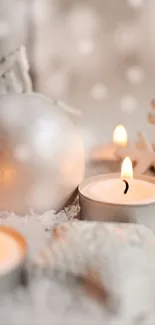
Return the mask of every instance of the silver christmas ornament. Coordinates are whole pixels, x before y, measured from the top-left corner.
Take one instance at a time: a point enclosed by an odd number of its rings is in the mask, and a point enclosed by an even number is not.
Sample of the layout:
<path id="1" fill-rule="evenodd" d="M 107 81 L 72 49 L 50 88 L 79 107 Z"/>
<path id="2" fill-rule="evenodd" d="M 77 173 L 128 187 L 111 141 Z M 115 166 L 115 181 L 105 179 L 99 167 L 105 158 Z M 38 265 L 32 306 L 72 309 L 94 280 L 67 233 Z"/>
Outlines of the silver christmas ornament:
<path id="1" fill-rule="evenodd" d="M 52 209 L 58 211 L 68 202 L 76 188 L 83 178 L 84 172 L 84 152 L 82 140 L 75 126 L 56 104 L 37 94 L 33 93 L 29 94 L 8 94 L 0 98 L 0 210 L 6 211 L 12 211 L 23 214 L 33 211 L 40 213 Z"/>

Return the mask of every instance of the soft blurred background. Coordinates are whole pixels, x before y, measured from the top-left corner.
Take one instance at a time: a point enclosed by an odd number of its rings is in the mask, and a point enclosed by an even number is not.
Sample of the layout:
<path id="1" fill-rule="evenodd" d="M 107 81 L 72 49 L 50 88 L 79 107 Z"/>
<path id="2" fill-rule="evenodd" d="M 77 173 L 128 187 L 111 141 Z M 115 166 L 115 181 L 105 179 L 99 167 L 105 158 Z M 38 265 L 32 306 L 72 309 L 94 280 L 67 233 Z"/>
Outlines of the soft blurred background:
<path id="1" fill-rule="evenodd" d="M 79 127 L 84 139 L 85 145 L 88 150 L 97 144 L 111 140 L 113 130 L 117 124 L 123 124 L 127 129 L 130 139 L 135 138 L 138 130 L 145 131 L 150 137 L 153 133 L 152 126 L 147 123 L 147 116 L 151 99 L 155 96 L 155 38 L 154 34 L 155 24 L 155 4 L 154 0 L 53 0 L 13 0 L 14 6 L 14 12 L 17 17 L 17 26 L 20 21 L 24 10 L 24 19 L 26 30 L 25 35 L 27 51 L 31 69 L 31 75 L 35 91 L 40 92 L 52 98 L 62 100 L 70 106 L 81 112 L 81 117 L 78 121 Z M 22 29 L 20 25 L 18 31 Z"/>
<path id="2" fill-rule="evenodd" d="M 147 121 L 147 116 L 150 106 L 150 102 L 155 93 L 155 0 L 0 0 L 0 96 L 5 93 L 6 89 L 1 89 L 5 78 L 11 81 L 16 75 L 10 70 L 3 73 L 3 69 L 9 55 L 17 51 L 17 60 L 20 65 L 18 50 L 22 43 L 26 45 L 27 53 L 30 64 L 30 71 L 34 90 L 54 99 L 63 101 L 78 112 L 78 116 L 74 119 L 83 137 L 87 155 L 89 150 L 97 145 L 111 141 L 114 128 L 120 123 L 126 127 L 130 140 L 135 139 L 138 130 L 143 131 L 153 139 L 153 127 Z M 111 313 L 104 308 L 100 309 L 94 302 L 80 300 L 76 294 L 72 295 L 69 290 L 43 276 L 35 276 L 28 288 L 14 292 L 9 296 L 0 298 L 0 324 L 11 325 L 26 325 L 71 324 L 111 324 L 144 324 L 150 325 L 155 324 L 154 305 L 155 287 L 154 240 L 142 227 L 142 232 L 133 226 L 133 233 L 128 226 L 110 228 L 106 224 L 99 236 L 96 231 L 85 236 L 76 230 L 75 245 L 78 260 L 75 268 L 80 262 L 82 273 L 84 269 L 83 261 L 89 261 L 91 268 L 95 264 L 96 270 L 103 273 L 103 285 L 107 282 L 114 287 L 111 292 L 115 295 L 115 287 L 119 305 L 118 312 Z M 58 214 L 53 211 L 46 212 L 42 215 L 31 214 L 22 218 L 14 213 L 0 214 L 0 224 L 4 223 L 14 227 L 24 235 L 33 258 L 44 246 L 47 238 L 51 236 L 51 229 L 59 224 L 70 220 L 76 216 L 78 207 L 76 203 Z M 46 204 L 54 196 L 62 197 L 63 190 L 58 191 L 56 186 L 60 175 L 62 185 L 68 185 L 68 174 L 62 166 L 70 167 L 62 160 L 61 169 L 56 159 L 50 160 L 50 167 L 57 165 L 58 170 L 51 182 L 47 167 L 42 167 L 41 178 L 36 164 L 37 158 L 30 154 L 30 165 L 28 159 L 28 170 L 32 177 L 31 164 L 36 172 L 33 190 L 30 194 L 30 201 L 33 196 L 36 205 Z M 62 246 L 66 247 L 63 242 L 58 240 L 58 262 L 63 253 Z M 73 265 L 71 258 L 74 253 L 74 249 L 72 254 L 66 252 L 66 260 L 72 269 Z M 15 151 L 22 158 L 25 151 Z M 10 121 L 16 122 L 15 116 L 11 116 Z M 56 253 L 53 249 L 51 262 Z M 62 168 L 66 177 L 62 179 Z M 50 255 L 47 249 L 44 256 Z M 23 91 L 23 87 L 19 87 L 19 92 Z M 34 108 L 30 103 L 28 109 Z M 17 73 L 21 74 L 22 66 Z M 76 146 L 73 138 L 74 151 Z M 0 111 L 5 112 L 5 106 Z M 10 131 L 9 138 L 14 133 Z M 101 165 L 100 173 L 104 171 Z M 38 111 L 42 111 L 38 104 Z M 24 103 L 21 112 L 25 109 Z M 51 184 L 54 190 L 52 195 Z M 19 202 L 22 206 L 22 197 Z M 11 107 L 16 107 L 14 102 Z M 77 173 L 76 167 L 73 173 Z M 11 195 L 5 196 L 10 199 Z"/>

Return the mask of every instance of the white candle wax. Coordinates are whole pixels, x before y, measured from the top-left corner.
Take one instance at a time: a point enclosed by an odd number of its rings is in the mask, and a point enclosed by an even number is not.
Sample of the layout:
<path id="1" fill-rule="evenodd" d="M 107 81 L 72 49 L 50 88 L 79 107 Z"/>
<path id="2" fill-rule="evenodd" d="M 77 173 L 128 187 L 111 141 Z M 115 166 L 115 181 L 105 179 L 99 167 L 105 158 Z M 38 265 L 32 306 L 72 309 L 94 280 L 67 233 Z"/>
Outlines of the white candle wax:
<path id="1" fill-rule="evenodd" d="M 20 244 L 14 237 L 10 235 L 6 232 L 0 229 L 0 276 L 9 272 L 13 269 L 20 264 L 21 261 L 23 256 Z"/>
<path id="2" fill-rule="evenodd" d="M 152 202 L 155 202 L 155 185 L 146 181 L 137 179 L 128 179 L 129 189 L 128 191 L 125 195 L 124 192 L 125 188 L 125 184 L 121 179 L 117 179 L 113 178 L 115 179 L 101 179 L 97 181 L 90 183 L 83 188 L 81 192 L 84 196 L 96 201 L 101 202 L 112 204 L 129 205 L 148 204 Z"/>

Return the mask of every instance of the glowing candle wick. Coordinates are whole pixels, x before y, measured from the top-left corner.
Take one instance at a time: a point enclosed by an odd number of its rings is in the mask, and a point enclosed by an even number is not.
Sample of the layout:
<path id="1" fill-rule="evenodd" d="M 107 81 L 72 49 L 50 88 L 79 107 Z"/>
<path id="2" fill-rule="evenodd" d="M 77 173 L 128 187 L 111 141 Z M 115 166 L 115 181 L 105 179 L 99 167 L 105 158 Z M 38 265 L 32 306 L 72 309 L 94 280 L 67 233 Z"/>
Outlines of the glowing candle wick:
<path id="1" fill-rule="evenodd" d="M 126 180 L 122 180 L 125 184 L 126 186 L 124 192 L 125 195 L 128 191 L 129 189 L 129 184 Z"/>
<path id="2" fill-rule="evenodd" d="M 125 184 L 126 188 L 125 186 L 124 194 L 128 194 L 127 193 L 129 189 L 129 184 L 127 180 L 125 179 L 128 178 L 133 178 L 133 172 L 132 163 L 129 157 L 126 157 L 123 162 L 122 165 L 121 172 L 121 176 L 122 180 Z"/>

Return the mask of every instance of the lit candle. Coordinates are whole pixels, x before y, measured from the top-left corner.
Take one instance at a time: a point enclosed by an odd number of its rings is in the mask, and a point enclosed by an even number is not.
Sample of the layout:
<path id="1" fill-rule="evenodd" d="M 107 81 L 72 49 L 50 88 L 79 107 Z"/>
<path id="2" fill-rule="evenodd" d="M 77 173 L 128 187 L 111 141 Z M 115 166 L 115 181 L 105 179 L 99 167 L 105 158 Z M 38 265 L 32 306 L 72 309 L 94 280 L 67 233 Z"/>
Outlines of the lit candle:
<path id="1" fill-rule="evenodd" d="M 126 157 L 122 163 L 121 174 L 119 178 L 115 178 L 115 177 L 107 179 L 102 179 L 95 181 L 83 188 L 82 194 L 94 200 L 101 202 L 109 203 L 114 204 L 132 204 L 130 205 L 144 203 L 146 204 L 149 203 L 153 200 L 155 201 L 155 185 L 146 181 L 133 178 L 133 172 L 132 163 L 129 157 Z M 126 180 L 129 185 L 128 190 L 126 194 L 124 193 L 126 186 L 125 182 L 122 180 Z"/>
<path id="2" fill-rule="evenodd" d="M 10 289 L 16 285 L 19 280 L 20 270 L 22 269 L 26 256 L 26 245 L 25 241 L 21 235 L 17 232 L 11 228 L 6 226 L 0 226 L 0 293 L 2 293 L 9 290 L 9 286 L 11 287 Z"/>
<path id="3" fill-rule="evenodd" d="M 82 219 L 110 221 L 140 222 L 148 226 L 154 222 L 154 232 L 155 228 L 154 213 L 152 209 L 155 209 L 155 179 L 146 175 L 142 175 L 137 178 L 133 178 L 133 172 L 132 163 L 129 157 L 126 157 L 122 163 L 121 174 L 116 174 L 114 173 L 95 176 L 85 180 L 79 187 L 79 191 L 81 211 L 81 217 Z"/>
<path id="4" fill-rule="evenodd" d="M 125 128 L 123 127 L 125 126 L 119 125 L 115 128 L 115 129 L 113 133 L 113 143 L 115 144 L 115 148 L 116 146 L 118 147 L 122 147 L 126 146 L 128 141 L 127 132 Z"/>
<path id="5" fill-rule="evenodd" d="M 92 150 L 92 159 L 95 160 L 117 160 L 116 151 L 119 148 L 126 147 L 128 143 L 127 131 L 126 130 L 123 125 L 118 125 L 115 129 L 113 133 L 113 139 L 111 144 L 108 144 L 103 146 L 99 146 Z"/>

